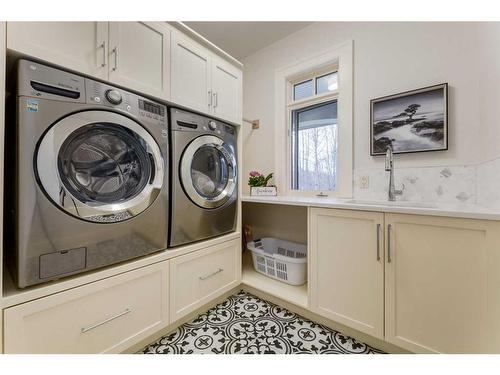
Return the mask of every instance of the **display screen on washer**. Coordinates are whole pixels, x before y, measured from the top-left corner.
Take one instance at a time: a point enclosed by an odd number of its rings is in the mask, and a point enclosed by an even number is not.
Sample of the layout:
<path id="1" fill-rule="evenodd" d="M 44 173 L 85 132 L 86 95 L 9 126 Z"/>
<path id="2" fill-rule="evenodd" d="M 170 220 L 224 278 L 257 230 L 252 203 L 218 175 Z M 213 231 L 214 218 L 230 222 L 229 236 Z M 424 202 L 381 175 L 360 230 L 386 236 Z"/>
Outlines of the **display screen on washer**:
<path id="1" fill-rule="evenodd" d="M 165 107 L 157 104 L 153 103 L 140 99 L 139 100 L 139 109 L 143 110 L 147 112 L 155 114 L 161 116 L 165 116 Z"/>
<path id="2" fill-rule="evenodd" d="M 150 158 L 142 139 L 125 127 L 116 124 L 104 123 L 93 123 L 82 127 L 70 134 L 61 146 L 58 157 L 58 168 L 62 182 L 75 198 L 85 203 L 118 203 L 132 198 L 141 192 L 148 183 L 152 173 Z"/>
<path id="3" fill-rule="evenodd" d="M 203 197 L 207 199 L 212 199 L 220 195 L 227 185 L 229 177 L 228 162 L 223 154 L 216 148 L 210 145 L 206 145 L 199 148 L 194 154 L 191 166 L 191 176 L 195 190 Z"/>

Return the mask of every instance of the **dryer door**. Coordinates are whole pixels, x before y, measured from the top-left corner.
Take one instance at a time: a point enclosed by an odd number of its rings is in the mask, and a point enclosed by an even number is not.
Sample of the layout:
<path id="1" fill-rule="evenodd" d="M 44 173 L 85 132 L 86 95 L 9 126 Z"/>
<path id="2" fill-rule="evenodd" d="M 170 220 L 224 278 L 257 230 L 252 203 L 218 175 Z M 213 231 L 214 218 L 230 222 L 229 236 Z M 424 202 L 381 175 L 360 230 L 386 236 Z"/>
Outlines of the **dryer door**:
<path id="1" fill-rule="evenodd" d="M 237 171 L 236 160 L 233 150 L 224 143 L 220 138 L 210 135 L 204 135 L 194 139 L 185 149 L 181 159 L 180 168 L 181 183 L 187 195 L 194 203 L 203 208 L 212 209 L 217 208 L 223 205 L 232 198 L 235 191 L 237 179 Z"/>
<path id="2" fill-rule="evenodd" d="M 164 163 L 160 148 L 151 135 L 138 123 L 127 117 L 114 112 L 93 110 L 74 113 L 54 123 L 42 137 L 35 154 L 35 172 L 38 180 L 44 191 L 57 206 L 69 214 L 86 221 L 109 223 L 122 221 L 134 217 L 148 208 L 159 194 L 163 183 Z"/>

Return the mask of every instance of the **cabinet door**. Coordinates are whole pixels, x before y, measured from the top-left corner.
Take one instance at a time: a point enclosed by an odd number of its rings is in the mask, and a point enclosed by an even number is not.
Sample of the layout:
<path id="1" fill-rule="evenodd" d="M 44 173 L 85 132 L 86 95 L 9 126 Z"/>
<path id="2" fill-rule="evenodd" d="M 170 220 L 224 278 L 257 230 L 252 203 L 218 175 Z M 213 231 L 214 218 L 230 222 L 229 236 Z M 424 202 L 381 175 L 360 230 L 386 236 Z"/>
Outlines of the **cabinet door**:
<path id="1" fill-rule="evenodd" d="M 212 105 L 214 115 L 233 122 L 240 123 L 242 118 L 241 111 L 241 86 L 242 82 L 241 77 L 241 71 L 218 57 L 214 56 L 212 60 L 212 84 L 213 98 Z"/>
<path id="2" fill-rule="evenodd" d="M 386 237 L 389 252 L 386 257 L 386 340 L 399 346 L 415 352 L 472 353 L 500 353 L 500 223 L 491 221 L 394 214 L 386 214 L 386 223 L 388 227 Z"/>
<path id="3" fill-rule="evenodd" d="M 211 105 L 212 97 L 211 92 L 210 69 L 210 53 L 206 49 L 184 36 L 174 31 L 172 37 L 171 82 L 171 97 L 173 102 L 206 113 L 211 113 Z"/>
<path id="4" fill-rule="evenodd" d="M 73 70 L 103 79 L 107 79 L 107 56 L 108 22 L 7 22 L 7 47 L 18 52 Z"/>
<path id="5" fill-rule="evenodd" d="M 109 22 L 109 80 L 114 83 L 154 96 L 164 99 L 170 99 L 170 31 L 167 26 L 158 22 Z"/>
<path id="6" fill-rule="evenodd" d="M 311 300 L 311 309 L 318 314 L 376 337 L 383 338 L 384 310 L 384 293 L 383 226 L 383 213 L 328 209 L 311 208 L 310 212 L 309 247 L 309 289 Z"/>
<path id="7" fill-rule="evenodd" d="M 170 302 L 171 322 L 175 321 L 205 304 L 224 293 L 239 285 L 241 281 L 241 243 L 239 238 L 182 256 L 171 259 L 170 267 L 170 283 L 171 287 Z"/>

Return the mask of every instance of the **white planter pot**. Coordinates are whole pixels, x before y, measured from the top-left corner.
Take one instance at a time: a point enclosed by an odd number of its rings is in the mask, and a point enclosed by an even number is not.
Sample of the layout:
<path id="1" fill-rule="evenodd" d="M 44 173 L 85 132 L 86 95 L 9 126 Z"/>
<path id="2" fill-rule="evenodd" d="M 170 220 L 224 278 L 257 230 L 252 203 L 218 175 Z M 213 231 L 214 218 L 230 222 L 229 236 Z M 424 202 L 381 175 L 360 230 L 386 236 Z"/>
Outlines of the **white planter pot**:
<path id="1" fill-rule="evenodd" d="M 250 195 L 254 196 L 276 196 L 277 194 L 277 189 L 274 185 L 269 187 L 251 187 Z"/>

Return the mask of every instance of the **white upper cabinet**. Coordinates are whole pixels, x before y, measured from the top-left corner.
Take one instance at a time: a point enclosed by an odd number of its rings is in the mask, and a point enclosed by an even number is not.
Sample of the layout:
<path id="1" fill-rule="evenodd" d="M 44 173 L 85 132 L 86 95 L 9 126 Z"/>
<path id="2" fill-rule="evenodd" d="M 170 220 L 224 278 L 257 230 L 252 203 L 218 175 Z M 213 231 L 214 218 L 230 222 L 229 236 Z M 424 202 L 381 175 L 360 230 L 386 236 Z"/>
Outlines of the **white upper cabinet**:
<path id="1" fill-rule="evenodd" d="M 126 87 L 164 99 L 170 99 L 170 58 L 169 54 L 170 46 L 170 30 L 167 25 L 157 22 L 109 22 L 109 81 L 117 84 Z"/>
<path id="2" fill-rule="evenodd" d="M 237 123 L 241 122 L 241 89 L 242 79 L 241 70 L 232 65 L 189 38 L 175 31 L 172 36 L 171 71 L 171 97 L 173 102 L 223 119 Z"/>
<path id="3" fill-rule="evenodd" d="M 171 101 L 185 107 L 232 122 L 240 123 L 242 116 L 242 69 L 222 58 L 165 22 L 7 22 L 7 45 L 8 49 L 87 75 L 111 82 L 120 86 L 162 99 Z"/>
<path id="4" fill-rule="evenodd" d="M 237 69 L 232 65 L 217 57 L 212 58 L 212 93 L 213 97 L 212 104 L 213 112 L 216 116 L 236 122 L 241 122 L 241 86 L 242 82 L 241 77 L 241 70 Z"/>
<path id="5" fill-rule="evenodd" d="M 382 213 L 331 209 L 310 208 L 309 249 L 309 285 L 311 310 L 321 315 L 381 339 L 384 337 L 384 266 L 383 229 L 384 217 Z"/>
<path id="6" fill-rule="evenodd" d="M 172 101 L 190 108 L 207 113 L 211 105 L 211 92 L 210 55 L 209 51 L 177 32 L 172 34 L 171 75 L 171 92 Z"/>
<path id="7" fill-rule="evenodd" d="M 108 22 L 7 22 L 7 48 L 28 55 L 80 72 L 103 79 L 107 79 L 107 56 Z"/>

